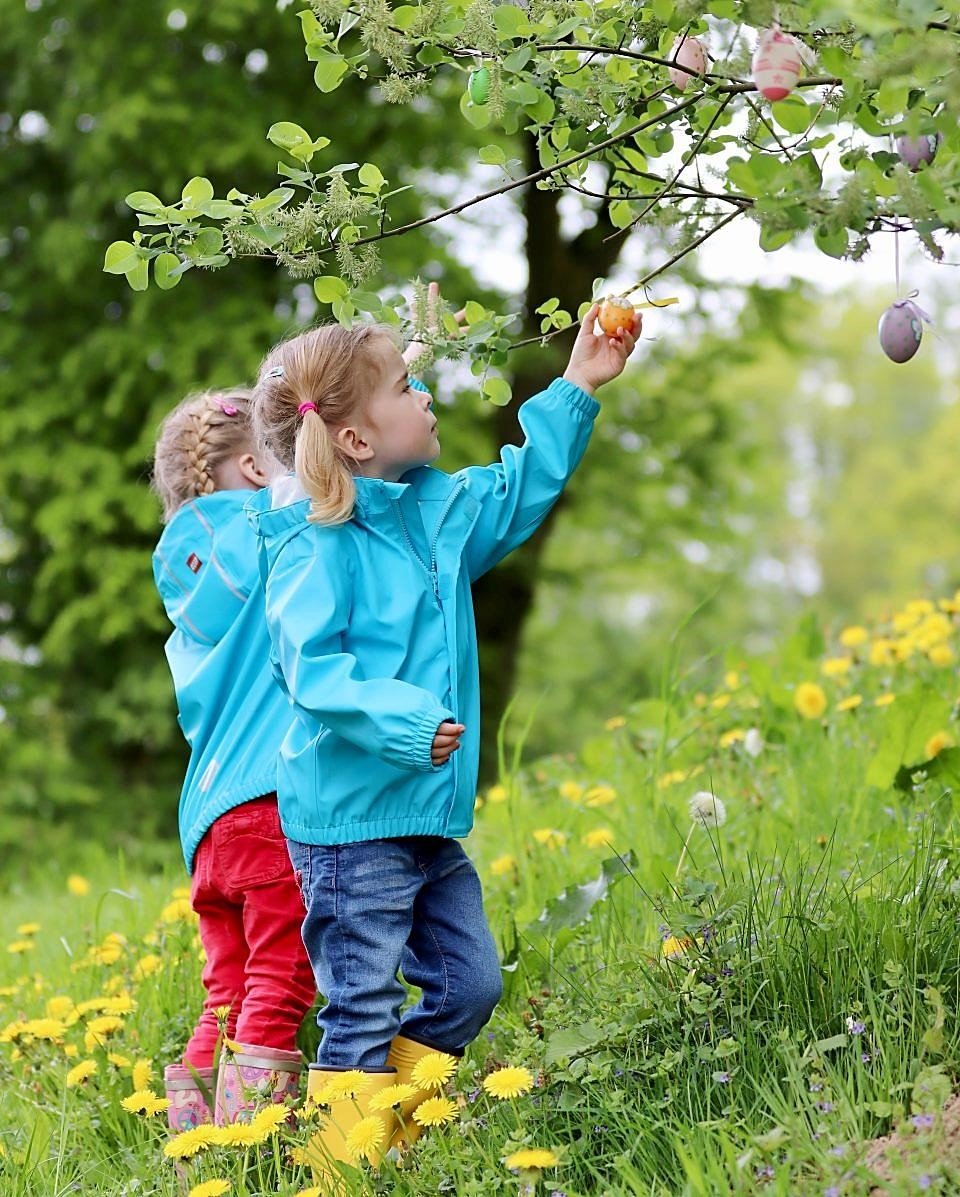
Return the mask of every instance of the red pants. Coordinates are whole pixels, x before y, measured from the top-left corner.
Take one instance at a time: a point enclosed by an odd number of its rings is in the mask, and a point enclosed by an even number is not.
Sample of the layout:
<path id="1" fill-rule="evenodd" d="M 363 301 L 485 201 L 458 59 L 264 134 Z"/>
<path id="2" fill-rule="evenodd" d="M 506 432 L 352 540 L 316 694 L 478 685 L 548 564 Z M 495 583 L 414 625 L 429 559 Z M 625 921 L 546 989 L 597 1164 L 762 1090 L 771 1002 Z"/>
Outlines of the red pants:
<path id="1" fill-rule="evenodd" d="M 212 1065 L 218 1033 L 216 1008 L 231 1007 L 225 1033 L 245 1045 L 293 1050 L 298 1030 L 315 997 L 315 982 L 301 936 L 304 908 L 280 825 L 275 795 L 246 802 L 222 815 L 205 834 L 195 855 L 191 894 L 192 905 L 199 918 L 199 933 L 207 957 L 202 977 L 206 995 L 202 1014 L 184 1053 L 184 1060 L 199 1069 Z"/>

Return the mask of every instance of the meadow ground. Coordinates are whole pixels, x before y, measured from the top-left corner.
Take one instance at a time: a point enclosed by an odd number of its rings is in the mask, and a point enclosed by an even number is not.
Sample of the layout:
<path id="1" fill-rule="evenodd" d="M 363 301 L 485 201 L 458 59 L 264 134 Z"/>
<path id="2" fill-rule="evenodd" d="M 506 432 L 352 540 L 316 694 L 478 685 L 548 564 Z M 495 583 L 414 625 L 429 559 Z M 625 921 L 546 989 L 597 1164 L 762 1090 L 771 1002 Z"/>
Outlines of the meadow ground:
<path id="1" fill-rule="evenodd" d="M 489 915 L 504 958 L 505 997 L 486 1033 L 472 1046 L 436 1108 L 436 1121 L 413 1150 L 373 1171 L 361 1159 L 345 1180 L 345 1193 L 610 1195 L 821 1194 L 960 1192 L 957 1109 L 950 1103 L 958 1057 L 960 908 L 954 809 L 960 777 L 956 666 L 959 602 L 916 600 L 876 627 L 843 629 L 825 643 L 810 619 L 769 660 L 747 661 L 730 654 L 720 688 L 698 692 L 698 668 L 681 677 L 668 664 L 662 694 L 615 711 L 571 755 L 519 764 L 519 752 L 504 753 L 500 782 L 480 796 L 471 849 L 485 882 Z M 324 1110 L 299 1110 L 291 1127 L 269 1114 L 220 1137 L 170 1138 L 163 1113 L 161 1070 L 182 1049 L 199 1000 L 200 949 L 173 846 L 167 874 L 146 876 L 132 863 L 80 850 L 71 876 L 42 871 L 5 893 L 0 931 L 0 1186 L 3 1196 L 81 1194 L 257 1197 L 317 1192 L 297 1154 Z M 305 1026 L 302 1047 L 312 1053 L 316 1029 Z"/>

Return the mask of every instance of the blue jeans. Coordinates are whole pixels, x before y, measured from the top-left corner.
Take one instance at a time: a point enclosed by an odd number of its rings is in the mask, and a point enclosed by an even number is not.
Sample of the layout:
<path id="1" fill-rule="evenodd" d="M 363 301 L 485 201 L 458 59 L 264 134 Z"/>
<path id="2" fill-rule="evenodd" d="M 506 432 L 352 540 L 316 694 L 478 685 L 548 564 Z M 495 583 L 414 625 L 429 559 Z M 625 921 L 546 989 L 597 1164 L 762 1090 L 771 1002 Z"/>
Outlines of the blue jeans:
<path id="1" fill-rule="evenodd" d="M 397 838 L 327 846 L 287 842 L 306 908 L 303 938 L 320 992 L 328 999 L 317 1020 L 323 1034 L 316 1061 L 320 1067 L 374 1069 L 384 1065 L 392 1038 L 398 1033 L 430 1047 L 459 1056 L 490 1018 L 503 990 L 497 951 L 484 915 L 480 881 L 475 869 L 456 840 L 426 836 Z M 399 1016 L 406 992 L 397 974 L 422 991 L 418 1002 Z"/>

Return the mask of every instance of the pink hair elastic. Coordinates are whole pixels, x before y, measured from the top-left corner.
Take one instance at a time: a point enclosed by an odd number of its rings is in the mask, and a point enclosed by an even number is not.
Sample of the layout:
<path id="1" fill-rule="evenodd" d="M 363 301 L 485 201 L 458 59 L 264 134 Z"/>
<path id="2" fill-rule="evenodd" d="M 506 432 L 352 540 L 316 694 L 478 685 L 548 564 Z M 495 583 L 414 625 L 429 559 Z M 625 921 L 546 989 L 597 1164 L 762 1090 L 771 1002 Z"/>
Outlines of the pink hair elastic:
<path id="1" fill-rule="evenodd" d="M 306 412 L 311 411 L 318 414 L 318 407 L 316 403 L 308 401 L 300 404 L 298 407 L 298 412 L 302 417 Z"/>
<path id="2" fill-rule="evenodd" d="M 239 411 L 237 407 L 225 401 L 219 399 L 215 401 L 217 406 L 223 414 L 229 417 L 237 415 Z"/>

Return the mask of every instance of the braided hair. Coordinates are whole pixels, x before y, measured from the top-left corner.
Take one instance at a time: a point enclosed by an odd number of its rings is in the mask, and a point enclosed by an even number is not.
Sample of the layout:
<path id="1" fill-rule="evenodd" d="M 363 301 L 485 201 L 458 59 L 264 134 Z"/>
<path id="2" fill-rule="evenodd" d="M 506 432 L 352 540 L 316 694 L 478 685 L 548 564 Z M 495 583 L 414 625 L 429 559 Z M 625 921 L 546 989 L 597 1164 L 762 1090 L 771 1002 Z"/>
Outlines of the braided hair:
<path id="1" fill-rule="evenodd" d="M 152 486 L 163 504 L 163 522 L 167 523 L 183 504 L 197 497 L 214 493 L 218 488 L 215 476 L 216 468 L 233 455 L 253 446 L 254 439 L 250 421 L 250 391 L 242 388 L 232 388 L 225 391 L 211 391 L 188 396 L 169 413 L 161 426 L 155 450 Z"/>

